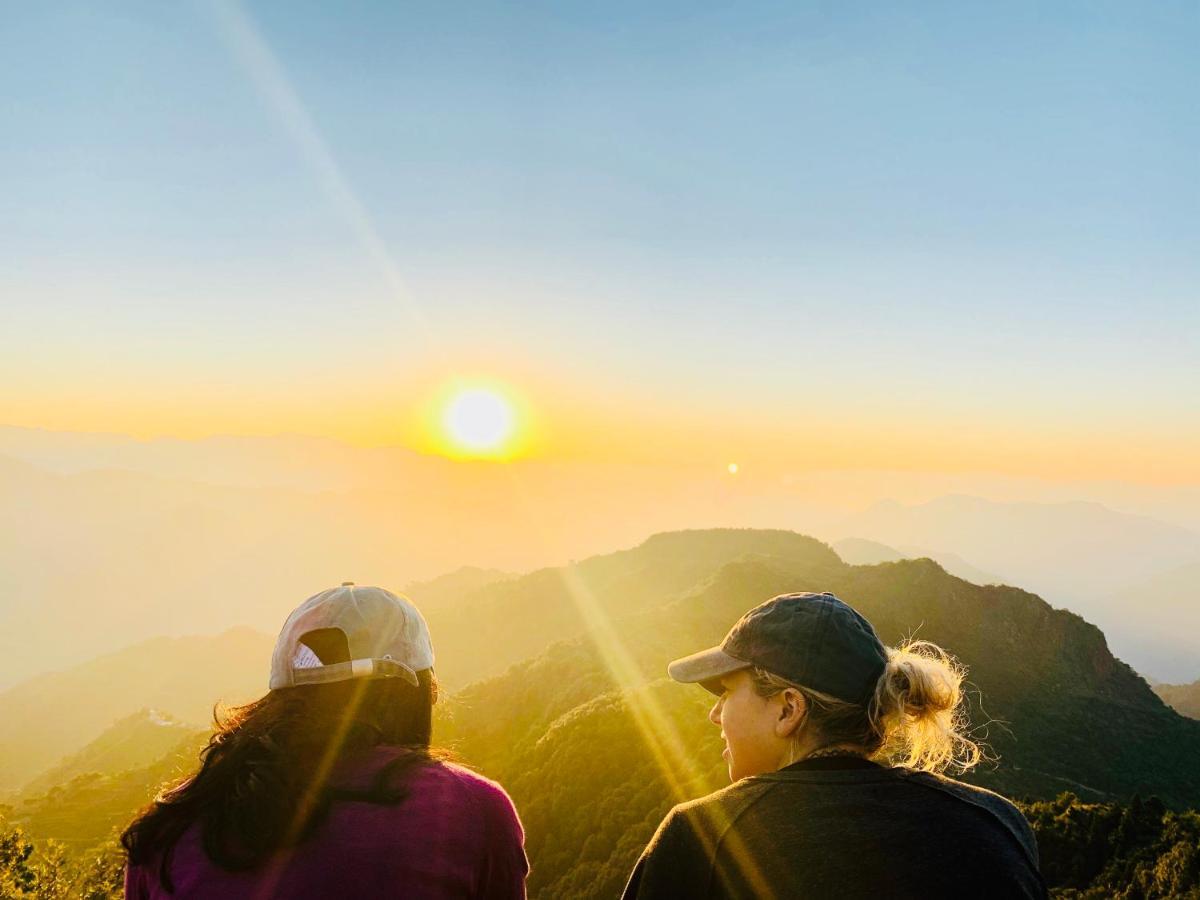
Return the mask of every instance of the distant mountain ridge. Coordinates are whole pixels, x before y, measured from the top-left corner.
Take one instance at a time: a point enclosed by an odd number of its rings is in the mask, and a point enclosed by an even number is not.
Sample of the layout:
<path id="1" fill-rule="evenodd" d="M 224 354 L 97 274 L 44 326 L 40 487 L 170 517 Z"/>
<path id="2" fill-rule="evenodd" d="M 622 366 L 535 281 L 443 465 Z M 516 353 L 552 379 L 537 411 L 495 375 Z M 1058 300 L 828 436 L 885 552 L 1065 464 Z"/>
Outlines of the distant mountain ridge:
<path id="1" fill-rule="evenodd" d="M 424 610 L 433 636 L 453 651 L 439 653 L 438 675 L 452 690 L 495 674 L 538 653 L 552 643 L 581 635 L 594 625 L 596 617 L 615 618 L 662 603 L 733 560 L 757 552 L 785 555 L 800 552 L 820 554 L 828 564 L 841 564 L 835 553 L 817 540 L 787 531 L 764 529 L 710 529 L 655 534 L 634 548 L 593 557 L 565 566 L 549 568 L 488 585 L 451 603 Z"/>
<path id="2" fill-rule="evenodd" d="M 626 655 L 636 662 L 634 685 L 660 678 L 670 657 L 718 642 L 737 615 L 773 594 L 794 589 L 831 589 L 851 602 L 872 620 L 886 641 L 895 642 L 910 634 L 945 645 L 970 667 L 970 683 L 981 692 L 983 707 L 976 717 L 977 724 L 996 718 L 988 738 L 1007 763 L 983 780 L 1006 789 L 1047 796 L 1073 782 L 1089 786 L 1096 797 L 1131 793 L 1145 787 L 1178 804 L 1200 803 L 1200 770 L 1190 763 L 1200 756 L 1200 728 L 1166 707 L 1139 675 L 1111 655 L 1102 633 L 1071 612 L 1054 609 L 1032 594 L 1012 587 L 980 587 L 955 578 L 927 559 L 851 568 L 820 554 L 788 558 L 761 556 L 728 563 L 699 588 L 664 607 L 648 609 L 612 624 Z M 597 694 L 629 687 L 608 668 L 601 638 L 594 631 L 589 638 L 565 642 L 493 679 L 470 686 L 453 697 L 454 707 L 471 709 L 498 727 L 523 722 L 536 731 Z M 468 759 L 491 757 L 494 732 L 457 730 Z M 531 684 L 557 685 L 543 702 L 526 704 Z M 1104 715 L 1123 723 L 1122 734 L 1096 731 Z M 520 698 L 518 708 L 504 698 Z"/>
<path id="3" fill-rule="evenodd" d="M 1120 646 L 1129 648 L 1129 658 L 1154 658 L 1154 670 L 1166 681 L 1184 682 L 1200 678 L 1200 560 L 1163 571 L 1149 578 L 1126 584 L 1098 599 L 1097 623 L 1120 621 L 1119 636 Z"/>
<path id="4" fill-rule="evenodd" d="M 117 652 L 98 657 L 66 670 L 45 674 L 0 692 L 0 793 L 14 790 L 87 744 L 118 720 L 144 707 L 154 708 L 198 729 L 211 721 L 213 705 L 218 702 L 244 702 L 265 693 L 273 638 L 248 628 L 235 628 L 216 636 L 152 639 Z"/>
<path id="5" fill-rule="evenodd" d="M 144 768 L 158 761 L 184 739 L 197 731 L 197 726 L 182 722 L 169 715 L 153 709 L 143 709 L 114 723 L 80 750 L 70 755 L 22 787 L 21 793 L 26 796 L 44 793 L 79 776 L 88 774 L 113 775 L 130 770 Z"/>
<path id="6" fill-rule="evenodd" d="M 438 677 L 446 691 L 498 673 L 556 641 L 583 634 L 594 596 L 602 593 L 605 605 L 617 614 L 667 599 L 730 560 L 758 547 L 784 552 L 790 547 L 814 545 L 835 562 L 833 552 L 809 538 L 782 531 L 720 530 L 656 535 L 634 548 L 589 558 L 577 564 L 493 579 L 494 571 L 468 567 L 429 582 L 410 585 L 435 637 Z M 11 791 L 89 741 L 117 719 L 143 706 L 154 706 L 197 726 L 209 721 L 215 701 L 244 702 L 264 694 L 273 635 L 239 627 L 216 637 L 156 638 L 62 671 L 39 676 L 0 692 L 0 793 Z M 46 716 L 47 709 L 70 710 L 70 715 Z"/>
<path id="7" fill-rule="evenodd" d="M 766 473 L 747 466 L 734 478 L 723 468 L 636 467 L 524 460 L 505 465 L 461 463 L 397 448 L 366 448 L 292 435 L 144 441 L 118 435 L 73 434 L 0 426 L 0 596 L 14 600 L 0 605 L 0 691 L 24 678 L 153 636 L 193 634 L 236 622 L 272 633 L 298 600 L 343 579 L 394 586 L 425 580 L 462 564 L 522 572 L 586 556 L 598 547 L 627 546 L 646 534 L 710 522 L 783 527 L 833 539 L 850 534 L 883 542 L 910 556 L 931 556 L 954 573 L 976 582 L 993 580 L 992 573 L 1081 613 L 1104 627 L 1118 655 L 1165 681 L 1184 682 L 1199 677 L 1197 644 L 1165 615 L 1104 599 L 1123 584 L 1135 586 L 1171 568 L 1200 561 L 1200 541 L 1184 529 L 1088 503 L 1003 503 L 955 495 L 911 506 L 882 504 L 849 517 L 846 503 L 868 503 L 887 494 L 881 473 Z M 1195 523 L 1200 507 L 1185 515 L 1195 493 L 1182 489 L 1168 506 Z M 1138 637 L 1139 626 L 1157 617 L 1166 633 Z M 971 480 L 939 478 L 947 489 L 963 489 Z"/>
<path id="8" fill-rule="evenodd" d="M 784 558 L 760 554 L 732 562 L 670 603 L 617 619 L 579 639 L 561 642 L 493 679 L 472 685 L 452 697 L 438 733 L 467 759 L 510 788 L 525 821 L 533 867 L 531 897 L 605 897 L 617 894 L 637 855 L 669 805 L 725 783 L 718 732 L 706 718 L 712 698 L 693 686 L 676 685 L 662 678 L 668 659 L 717 643 L 736 616 L 772 594 L 799 589 L 831 589 L 872 619 L 884 640 L 893 643 L 910 634 L 945 645 L 968 665 L 975 733 L 1000 757 L 997 766 L 983 766 L 968 779 L 1020 798 L 1052 798 L 1066 789 L 1099 801 L 1156 793 L 1178 808 L 1200 803 L 1200 726 L 1168 709 L 1137 674 L 1110 654 L 1101 632 L 1078 617 L 1014 587 L 979 587 L 953 577 L 927 559 L 853 567 L 830 561 L 820 545 Z M 598 809 L 596 817 L 579 817 L 579 808 Z"/>
<path id="9" fill-rule="evenodd" d="M 1181 714 L 1190 718 L 1200 720 L 1200 679 L 1190 684 L 1185 685 L 1155 684 L 1152 689 L 1169 705 Z"/>
<path id="10" fill-rule="evenodd" d="M 1177 568 L 1200 564 L 1200 534 L 1147 517 L 1122 513 L 1093 502 L 1043 503 L 1001 503 L 974 497 L 951 495 L 913 506 L 886 500 L 840 523 L 841 534 L 852 534 L 893 547 L 933 547 L 959 555 L 985 571 L 1004 573 L 1006 581 L 1039 594 L 1058 606 L 1068 607 L 1104 628 L 1117 654 L 1137 668 L 1169 681 L 1190 680 L 1200 675 L 1200 604 L 1193 603 L 1182 610 L 1189 618 L 1179 621 L 1180 605 L 1154 591 L 1137 591 L 1138 599 L 1132 603 L 1127 589 L 1117 598 L 1113 592 L 1128 586 L 1135 588 Z"/>
<path id="11" fill-rule="evenodd" d="M 185 734 L 150 764 L 114 772 L 87 772 L 76 775 L 66 782 L 54 785 L 41 794 L 25 794 L 14 809 L 13 821 L 37 839 L 51 838 L 80 849 L 94 846 L 111 838 L 132 820 L 133 815 L 151 801 L 163 785 L 174 782 L 197 769 L 199 753 L 209 737 L 206 729 Z"/>
<path id="12" fill-rule="evenodd" d="M 951 574 L 970 582 L 981 585 L 1006 583 L 1004 578 L 983 571 L 968 563 L 956 554 L 927 550 L 909 545 L 899 549 L 874 541 L 857 538 L 844 538 L 831 544 L 832 549 L 849 565 L 871 565 L 908 559 L 931 558 Z"/>
<path id="13" fill-rule="evenodd" d="M 524 818 L 533 868 L 531 897 L 613 897 L 662 814 L 673 803 L 719 786 L 724 780 L 719 735 L 705 715 L 712 699 L 697 687 L 674 684 L 663 678 L 668 659 L 718 642 L 732 622 L 749 608 L 778 592 L 831 589 L 865 613 L 889 644 L 911 635 L 941 643 L 968 665 L 973 720 L 1000 760 L 970 778 L 1016 797 L 1050 798 L 1067 789 L 1095 801 L 1156 794 L 1172 806 L 1200 806 L 1200 724 L 1169 709 L 1129 667 L 1113 657 L 1099 628 L 1016 587 L 974 585 L 951 575 L 928 558 L 849 567 L 825 544 L 802 535 L 779 531 L 708 530 L 657 534 L 635 548 L 484 585 L 456 613 L 447 609 L 434 638 L 448 661 L 468 651 L 490 654 L 480 635 L 491 639 L 499 655 L 479 661 L 477 671 L 496 673 L 477 681 L 465 664 L 459 674 L 471 682 L 438 704 L 434 739 L 510 789 Z M 191 767 L 203 735 L 195 734 L 153 766 L 119 775 L 82 776 L 26 805 L 22 820 L 34 834 L 82 841 L 149 798 L 155 780 Z M 518 651 L 527 655 L 510 665 L 505 660 Z M 456 621 L 467 637 L 457 642 Z"/>

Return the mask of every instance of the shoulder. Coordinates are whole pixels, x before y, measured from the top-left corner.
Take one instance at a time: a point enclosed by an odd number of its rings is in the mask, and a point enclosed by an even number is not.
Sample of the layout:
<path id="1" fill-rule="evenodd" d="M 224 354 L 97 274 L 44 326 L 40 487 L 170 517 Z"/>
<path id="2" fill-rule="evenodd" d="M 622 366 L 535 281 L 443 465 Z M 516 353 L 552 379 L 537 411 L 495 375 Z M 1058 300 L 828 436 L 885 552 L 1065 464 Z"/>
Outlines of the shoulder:
<path id="1" fill-rule="evenodd" d="M 512 800 L 500 784 L 461 765 L 439 758 L 436 754 L 415 767 L 404 771 L 404 785 L 409 792 L 439 805 L 449 804 L 470 809 L 486 820 L 502 822 L 520 832 L 520 823 Z M 403 747 L 382 745 L 373 749 L 365 760 L 356 760 L 350 771 L 349 784 L 367 784 L 380 770 L 395 762 L 412 751 Z"/>
<path id="2" fill-rule="evenodd" d="M 986 814 L 1021 844 L 1036 862 L 1037 856 L 1036 838 L 1031 827 L 1017 806 L 1005 797 L 993 791 L 940 775 L 903 770 L 908 781 L 921 785 L 973 806 Z"/>
<path id="3" fill-rule="evenodd" d="M 481 801 L 511 806 L 511 798 L 500 784 L 462 765 L 445 761 L 435 761 L 429 768 L 431 777 L 439 778 L 453 784 L 458 789 Z"/>
<path id="4" fill-rule="evenodd" d="M 695 833 L 703 839 L 706 846 L 715 847 L 722 837 L 742 814 L 772 789 L 772 782 L 749 777 L 703 797 L 676 805 L 668 813 L 659 831 L 671 829 Z"/>
<path id="5" fill-rule="evenodd" d="M 908 780 L 946 794 L 984 809 L 1013 824 L 1028 828 L 1028 824 L 1019 809 L 1009 800 L 996 792 L 941 775 L 903 770 Z"/>
<path id="6" fill-rule="evenodd" d="M 669 810 L 638 860 L 627 884 L 623 897 L 689 898 L 707 895 L 715 869 L 718 848 L 738 817 L 771 787 L 770 783 L 747 779 L 703 797 L 677 805 Z"/>
<path id="7" fill-rule="evenodd" d="M 425 777 L 440 781 L 475 806 L 486 819 L 515 834 L 523 841 L 523 828 L 511 797 L 499 783 L 463 766 L 447 761 L 436 761 L 426 768 Z"/>

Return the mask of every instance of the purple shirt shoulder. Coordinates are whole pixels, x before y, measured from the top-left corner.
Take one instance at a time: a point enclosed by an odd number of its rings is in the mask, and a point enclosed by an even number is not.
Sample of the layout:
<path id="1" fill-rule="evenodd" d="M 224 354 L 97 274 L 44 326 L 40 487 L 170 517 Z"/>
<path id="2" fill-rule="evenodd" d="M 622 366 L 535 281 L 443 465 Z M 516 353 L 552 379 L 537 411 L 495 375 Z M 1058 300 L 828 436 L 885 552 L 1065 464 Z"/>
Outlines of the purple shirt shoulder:
<path id="1" fill-rule="evenodd" d="M 528 866 L 521 823 L 510 798 L 500 785 L 458 765 L 435 761 L 414 771 L 406 782 L 408 796 L 396 806 L 339 800 L 314 837 L 297 847 L 281 852 L 251 872 L 228 872 L 213 864 L 204 852 L 198 827 L 189 829 L 175 848 L 170 869 L 175 892 L 167 895 L 160 883 L 157 864 L 131 866 L 126 871 L 125 897 L 140 900 L 195 898 L 299 898 L 358 897 L 469 898 L 524 898 Z M 341 769 L 337 780 L 357 786 L 405 750 L 381 746 Z"/>

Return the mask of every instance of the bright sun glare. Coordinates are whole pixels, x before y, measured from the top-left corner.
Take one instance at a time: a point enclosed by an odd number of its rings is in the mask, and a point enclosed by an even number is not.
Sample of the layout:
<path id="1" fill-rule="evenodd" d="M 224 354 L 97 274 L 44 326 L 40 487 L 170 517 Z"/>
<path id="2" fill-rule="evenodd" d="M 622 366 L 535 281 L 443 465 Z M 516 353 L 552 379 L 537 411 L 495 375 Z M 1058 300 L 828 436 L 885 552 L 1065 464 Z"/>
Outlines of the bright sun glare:
<path id="1" fill-rule="evenodd" d="M 495 391 L 481 388 L 461 390 L 452 397 L 445 408 L 442 421 L 447 435 L 457 449 L 471 454 L 487 454 L 500 450 L 512 436 L 515 429 L 515 418 L 512 406 L 507 399 Z"/>

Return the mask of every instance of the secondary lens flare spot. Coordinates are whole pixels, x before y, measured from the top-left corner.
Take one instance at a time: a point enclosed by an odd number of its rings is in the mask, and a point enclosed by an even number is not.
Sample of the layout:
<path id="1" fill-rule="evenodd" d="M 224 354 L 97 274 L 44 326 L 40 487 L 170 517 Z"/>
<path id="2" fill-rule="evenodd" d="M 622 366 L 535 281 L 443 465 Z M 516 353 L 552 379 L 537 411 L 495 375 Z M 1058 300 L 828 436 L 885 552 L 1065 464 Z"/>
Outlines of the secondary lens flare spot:
<path id="1" fill-rule="evenodd" d="M 513 435 L 515 428 L 515 414 L 508 400 L 495 391 L 484 389 L 469 389 L 461 391 L 453 396 L 444 410 L 442 421 L 446 434 L 455 447 L 465 452 L 482 454 L 499 450 Z"/>

